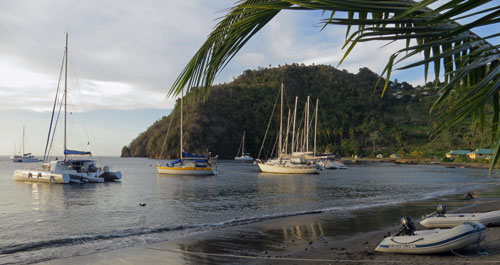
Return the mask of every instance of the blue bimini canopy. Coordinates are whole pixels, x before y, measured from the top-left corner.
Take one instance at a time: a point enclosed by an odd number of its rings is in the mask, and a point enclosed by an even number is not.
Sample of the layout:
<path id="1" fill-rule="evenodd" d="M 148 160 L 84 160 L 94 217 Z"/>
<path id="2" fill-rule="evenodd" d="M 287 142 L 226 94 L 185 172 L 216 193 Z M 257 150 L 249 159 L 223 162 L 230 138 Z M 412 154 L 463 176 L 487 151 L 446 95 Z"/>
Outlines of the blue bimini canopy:
<path id="1" fill-rule="evenodd" d="M 183 158 L 188 159 L 206 159 L 206 156 L 205 155 L 201 155 L 192 153 L 182 152 L 182 154 Z"/>
<path id="2" fill-rule="evenodd" d="M 169 164 L 167 165 L 172 166 L 182 161 L 180 160 L 182 159 L 178 159 L 176 160 L 175 160 L 169 163 Z"/>
<path id="3" fill-rule="evenodd" d="M 91 152 L 87 151 L 83 151 L 71 150 L 66 149 L 64 152 L 64 155 L 69 156 L 92 156 Z"/>

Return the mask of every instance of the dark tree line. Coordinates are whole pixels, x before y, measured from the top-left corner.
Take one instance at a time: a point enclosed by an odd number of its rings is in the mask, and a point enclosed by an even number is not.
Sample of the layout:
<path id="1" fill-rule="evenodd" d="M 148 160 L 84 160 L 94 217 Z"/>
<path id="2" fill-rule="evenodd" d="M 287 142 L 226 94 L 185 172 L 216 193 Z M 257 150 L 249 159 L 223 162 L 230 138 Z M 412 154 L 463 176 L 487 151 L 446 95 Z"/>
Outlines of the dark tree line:
<path id="1" fill-rule="evenodd" d="M 184 97 L 184 150 L 190 152 L 217 154 L 223 158 L 231 158 L 235 156 L 239 146 L 243 132 L 246 131 L 246 148 L 254 157 L 258 154 L 265 132 L 281 83 L 285 85 L 285 114 L 294 107 L 295 96 L 299 98 L 297 123 L 300 121 L 307 95 L 311 96 L 313 103 L 319 98 L 318 152 L 334 153 L 345 156 L 354 155 L 374 155 L 378 153 L 410 153 L 415 152 L 435 154 L 475 145 L 486 144 L 482 138 L 478 140 L 477 135 L 466 136 L 462 135 L 466 130 L 460 130 L 430 144 L 429 134 L 432 118 L 428 113 L 429 107 L 437 97 L 435 88 L 427 87 L 419 87 L 415 88 L 406 82 L 392 82 L 384 97 L 380 97 L 382 86 L 375 87 L 379 76 L 367 68 L 361 68 L 358 73 L 354 74 L 323 65 L 308 66 L 294 64 L 271 68 L 263 68 L 256 70 L 247 70 L 231 82 L 213 86 L 206 95 L 194 89 Z M 177 157 L 179 152 L 179 129 L 180 105 L 178 100 L 172 113 L 157 121 L 122 150 L 122 156 L 162 157 L 171 158 Z M 278 121 L 274 119 L 267 139 L 276 139 Z M 164 152 L 161 153 L 164 141 L 172 115 L 173 117 Z M 268 154 L 272 149 L 272 142 L 265 145 Z"/>

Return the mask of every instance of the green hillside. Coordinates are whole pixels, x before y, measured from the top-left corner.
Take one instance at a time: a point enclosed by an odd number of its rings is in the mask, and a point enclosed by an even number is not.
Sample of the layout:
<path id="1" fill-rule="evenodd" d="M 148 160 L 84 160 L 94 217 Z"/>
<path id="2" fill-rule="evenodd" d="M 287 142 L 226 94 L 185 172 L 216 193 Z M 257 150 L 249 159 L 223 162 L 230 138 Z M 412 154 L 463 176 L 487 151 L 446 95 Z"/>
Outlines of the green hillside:
<path id="1" fill-rule="evenodd" d="M 374 89 L 379 76 L 366 68 L 360 69 L 358 73 L 354 74 L 323 65 L 307 66 L 294 64 L 279 67 L 254 70 L 248 70 L 231 82 L 214 86 L 207 95 L 203 95 L 195 90 L 184 97 L 184 150 L 190 152 L 218 154 L 221 158 L 231 158 L 235 156 L 240 144 L 242 133 L 246 130 L 246 144 L 248 152 L 255 157 L 259 152 L 269 119 L 276 101 L 281 83 L 285 85 L 285 120 L 289 109 L 293 112 L 295 97 L 298 96 L 297 124 L 301 122 L 307 95 L 311 96 L 312 104 L 310 112 L 312 116 L 315 100 L 319 99 L 318 151 L 348 156 L 352 155 L 373 156 L 379 153 L 434 157 L 440 157 L 450 149 L 472 149 L 490 145 L 487 134 L 481 134 L 478 129 L 471 129 L 470 121 L 464 121 L 452 130 L 431 141 L 429 134 L 433 119 L 429 114 L 429 108 L 437 97 L 436 89 L 428 87 L 413 87 L 405 82 L 393 82 L 383 98 L 381 98 L 381 86 Z M 178 156 L 180 106 L 178 101 L 171 115 L 164 117 L 157 121 L 122 150 L 122 156 L 133 156 L 174 158 Z M 261 158 L 269 154 L 273 149 L 277 133 L 278 119 L 278 109 L 275 113 Z M 160 155 L 172 114 L 174 115 L 166 143 L 166 150 Z M 309 142 L 312 150 L 312 134 Z"/>

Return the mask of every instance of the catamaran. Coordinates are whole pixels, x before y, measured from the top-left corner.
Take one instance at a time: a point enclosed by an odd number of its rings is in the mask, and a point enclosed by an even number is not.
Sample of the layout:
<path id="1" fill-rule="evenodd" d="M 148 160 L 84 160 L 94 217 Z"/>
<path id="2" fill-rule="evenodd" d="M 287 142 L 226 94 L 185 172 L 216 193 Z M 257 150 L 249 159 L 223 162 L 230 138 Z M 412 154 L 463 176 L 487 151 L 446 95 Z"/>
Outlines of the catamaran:
<path id="1" fill-rule="evenodd" d="M 21 146 L 21 154 L 11 156 L 12 161 L 14 162 L 21 163 L 40 162 L 41 162 L 41 160 L 37 158 L 30 153 L 25 153 L 25 128 L 23 125 L 22 141 Z"/>
<path id="2" fill-rule="evenodd" d="M 91 152 L 83 151 L 71 150 L 67 148 L 67 84 L 68 45 L 68 35 L 66 32 L 66 41 L 63 64 L 64 68 L 64 96 L 63 100 L 64 108 L 64 160 L 57 159 L 49 162 L 49 143 L 51 139 L 51 132 L 52 132 L 52 139 L 55 132 L 55 125 L 53 133 L 52 130 L 52 125 L 58 97 L 58 90 L 56 93 L 48 136 L 42 168 L 40 169 L 34 169 L 16 170 L 12 180 L 34 182 L 61 183 L 68 183 L 72 182 L 81 183 L 89 182 L 100 183 L 106 181 L 120 180 L 122 177 L 121 171 L 110 171 L 110 166 L 98 167 L 95 160 L 87 159 L 71 159 L 68 157 L 77 156 L 91 156 Z"/>
<path id="3" fill-rule="evenodd" d="M 158 162 L 157 169 L 157 174 L 182 175 L 212 175 L 216 174 L 216 170 L 214 170 L 214 165 L 216 169 L 216 164 L 217 156 L 213 158 L 208 156 L 197 154 L 184 152 L 183 147 L 183 93 L 180 99 L 180 114 L 180 141 L 179 158 L 169 163 L 163 165 Z"/>
<path id="4" fill-rule="evenodd" d="M 245 131 L 244 131 L 241 144 L 236 157 L 234 159 L 239 162 L 253 162 L 254 160 L 250 155 L 249 153 L 245 153 Z M 240 154 L 240 148 L 241 150 L 241 156 L 237 156 Z"/>
<path id="5" fill-rule="evenodd" d="M 284 87 L 282 83 L 280 92 L 281 96 L 280 119 L 280 126 L 278 140 L 278 158 L 270 159 L 266 161 L 262 161 L 258 160 L 257 164 L 262 172 L 267 173 L 290 174 L 319 174 L 320 170 L 319 166 L 312 160 L 306 159 L 302 156 L 287 155 L 285 149 L 282 144 L 283 142 L 282 136 L 283 134 L 283 93 Z M 286 142 L 288 142 L 288 135 L 289 129 L 288 127 L 287 132 Z M 292 131 L 295 132 L 295 122 L 294 127 Z M 289 118 L 290 116 L 290 110 L 289 112 Z M 293 144 L 293 138 L 292 141 Z"/>

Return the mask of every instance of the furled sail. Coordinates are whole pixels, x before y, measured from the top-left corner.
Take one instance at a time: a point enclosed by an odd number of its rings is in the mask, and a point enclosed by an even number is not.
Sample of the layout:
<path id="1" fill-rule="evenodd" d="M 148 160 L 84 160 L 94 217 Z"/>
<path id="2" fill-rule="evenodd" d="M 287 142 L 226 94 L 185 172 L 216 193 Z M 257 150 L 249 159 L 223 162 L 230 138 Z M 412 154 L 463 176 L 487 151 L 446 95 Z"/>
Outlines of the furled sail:
<path id="1" fill-rule="evenodd" d="M 92 156 L 91 152 L 87 151 L 83 151 L 71 150 L 67 149 L 64 151 L 64 155 L 69 156 Z"/>

